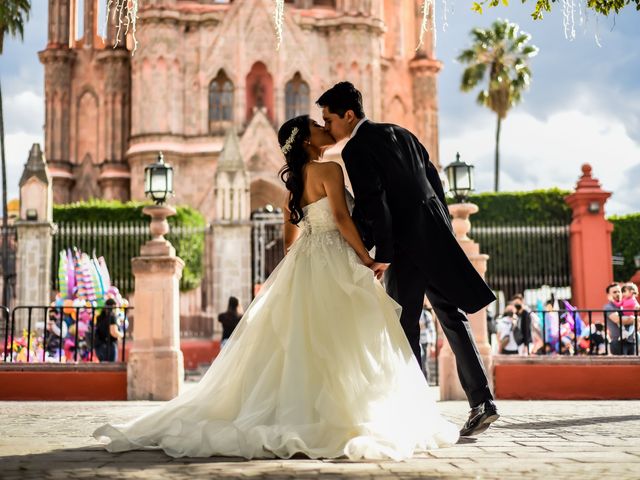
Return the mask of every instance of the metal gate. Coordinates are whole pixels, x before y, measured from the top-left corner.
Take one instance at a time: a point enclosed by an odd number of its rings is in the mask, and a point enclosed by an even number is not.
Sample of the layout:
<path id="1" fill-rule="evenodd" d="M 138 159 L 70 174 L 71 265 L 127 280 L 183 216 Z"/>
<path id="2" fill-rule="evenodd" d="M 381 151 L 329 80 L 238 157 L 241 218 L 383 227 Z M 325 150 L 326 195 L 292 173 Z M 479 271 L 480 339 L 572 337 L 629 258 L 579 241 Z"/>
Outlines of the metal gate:
<path id="1" fill-rule="evenodd" d="M 283 221 L 283 214 L 279 209 L 275 210 L 265 208 L 257 211 L 252 214 L 252 234 L 251 238 L 252 244 L 252 273 L 253 291 L 256 292 L 258 287 L 263 284 L 284 256 Z"/>
<path id="2" fill-rule="evenodd" d="M 551 223 L 532 225 L 495 225 L 473 222 L 469 236 L 480 244 L 480 251 L 490 256 L 487 267 L 486 279 L 491 289 L 504 292 L 505 298 L 510 298 L 515 294 L 530 289 L 537 289 L 544 285 L 552 287 L 567 287 L 571 285 L 570 240 L 569 225 L 561 223 Z"/>

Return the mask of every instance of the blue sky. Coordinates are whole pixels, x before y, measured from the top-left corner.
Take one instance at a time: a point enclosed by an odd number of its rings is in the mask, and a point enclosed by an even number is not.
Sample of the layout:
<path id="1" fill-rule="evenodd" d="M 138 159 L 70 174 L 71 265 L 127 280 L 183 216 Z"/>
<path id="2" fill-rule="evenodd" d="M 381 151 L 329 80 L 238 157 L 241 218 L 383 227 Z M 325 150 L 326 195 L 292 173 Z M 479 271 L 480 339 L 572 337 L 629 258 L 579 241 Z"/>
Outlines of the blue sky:
<path id="1" fill-rule="evenodd" d="M 471 42 L 468 33 L 474 26 L 487 27 L 497 18 L 507 18 L 532 35 L 532 43 L 541 49 L 532 61 L 533 81 L 521 104 L 512 109 L 503 125 L 501 147 L 501 190 L 524 190 L 553 187 L 572 188 L 580 174 L 580 166 L 586 162 L 592 164 L 595 176 L 601 180 L 603 188 L 614 193 L 606 208 L 608 214 L 640 213 L 640 48 L 640 13 L 629 7 L 614 18 L 588 16 L 586 25 L 579 25 L 579 15 L 576 9 L 576 38 L 572 41 L 565 39 L 560 2 L 554 3 L 554 11 L 542 21 L 533 21 L 530 17 L 533 3 L 521 4 L 513 0 L 511 6 L 489 9 L 481 16 L 469 10 L 470 1 L 452 2 L 447 2 L 447 25 L 442 21 L 443 3 L 437 1 L 437 57 L 445 63 L 439 78 L 440 142 L 441 162 L 446 165 L 460 152 L 463 160 L 475 165 L 477 190 L 486 192 L 492 188 L 495 115 L 475 103 L 475 93 L 464 94 L 458 90 L 462 66 L 455 62 L 455 56 Z M 46 44 L 47 18 L 47 2 L 34 0 L 32 14 L 26 27 L 24 42 L 6 38 L 0 65 L 4 104 L 9 198 L 17 197 L 17 184 L 32 142 L 43 142 L 44 102 L 43 82 L 44 70 L 36 55 Z"/>

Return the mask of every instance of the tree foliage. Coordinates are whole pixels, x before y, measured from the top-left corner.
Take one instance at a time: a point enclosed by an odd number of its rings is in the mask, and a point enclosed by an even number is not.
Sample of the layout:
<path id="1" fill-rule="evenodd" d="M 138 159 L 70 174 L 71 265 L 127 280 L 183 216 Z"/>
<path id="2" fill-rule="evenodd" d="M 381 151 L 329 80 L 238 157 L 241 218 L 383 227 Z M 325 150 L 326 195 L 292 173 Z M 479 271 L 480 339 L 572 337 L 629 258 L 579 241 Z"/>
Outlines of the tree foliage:
<path id="1" fill-rule="evenodd" d="M 468 65 L 463 72 L 460 87 L 462 91 L 468 92 L 480 86 L 480 91 L 476 99 L 479 104 L 492 110 L 497 116 L 494 177 L 494 190 L 499 191 L 499 148 L 501 121 L 505 119 L 510 108 L 521 101 L 523 92 L 528 86 L 532 75 L 527 61 L 538 53 L 537 47 L 528 44 L 531 35 L 519 30 L 519 26 L 507 20 L 497 20 L 487 29 L 475 28 L 471 31 L 472 43 L 470 47 L 462 51 L 457 58 L 459 62 Z"/>
<path id="2" fill-rule="evenodd" d="M 607 16 L 611 14 L 618 14 L 623 8 L 635 5 L 635 10 L 640 11 L 640 0 L 587 0 L 587 9 L 593 12 Z M 539 20 L 543 19 L 545 13 L 550 12 L 556 3 L 561 3 L 556 0 L 520 0 L 524 3 L 534 3 L 534 9 L 531 15 L 535 20 Z M 483 0 L 479 1 L 473 1 L 471 9 L 482 14 L 484 7 L 496 7 L 501 4 L 505 6 L 509 6 L 509 0 Z"/>
<path id="3" fill-rule="evenodd" d="M 3 54 L 3 43 L 5 35 L 8 34 L 13 37 L 18 37 L 22 39 L 24 35 L 24 26 L 29 17 L 29 13 L 31 8 L 31 4 L 30 0 L 2 0 L 0 3 L 0 54 Z"/>

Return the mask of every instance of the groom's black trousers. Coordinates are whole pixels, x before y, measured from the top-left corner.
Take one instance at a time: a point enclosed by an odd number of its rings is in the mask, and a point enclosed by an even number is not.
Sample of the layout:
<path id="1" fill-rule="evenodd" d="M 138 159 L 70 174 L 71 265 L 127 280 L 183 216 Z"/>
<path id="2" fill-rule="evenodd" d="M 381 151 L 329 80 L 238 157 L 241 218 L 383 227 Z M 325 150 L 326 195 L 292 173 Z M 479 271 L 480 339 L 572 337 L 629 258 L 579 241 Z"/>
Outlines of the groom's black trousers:
<path id="1" fill-rule="evenodd" d="M 385 275 L 385 283 L 388 294 L 402 306 L 401 323 L 412 349 L 419 363 L 421 359 L 419 321 L 422 309 L 424 296 L 426 294 L 435 312 L 455 356 L 459 378 L 471 406 L 473 407 L 489 399 L 493 399 L 484 367 L 475 343 L 467 317 L 455 306 L 442 297 L 437 288 L 408 256 L 396 255 Z"/>

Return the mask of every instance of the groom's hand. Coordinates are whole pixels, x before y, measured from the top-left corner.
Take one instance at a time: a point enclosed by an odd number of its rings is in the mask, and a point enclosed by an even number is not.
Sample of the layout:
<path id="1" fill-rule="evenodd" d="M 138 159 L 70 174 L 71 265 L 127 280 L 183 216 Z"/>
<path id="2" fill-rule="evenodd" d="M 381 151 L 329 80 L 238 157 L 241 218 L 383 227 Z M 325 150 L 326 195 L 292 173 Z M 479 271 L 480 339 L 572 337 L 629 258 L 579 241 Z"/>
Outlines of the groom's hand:
<path id="1" fill-rule="evenodd" d="M 376 278 L 379 280 L 383 277 L 384 273 L 389 267 L 390 263 L 385 263 L 375 262 L 369 266 L 373 271 Z"/>

